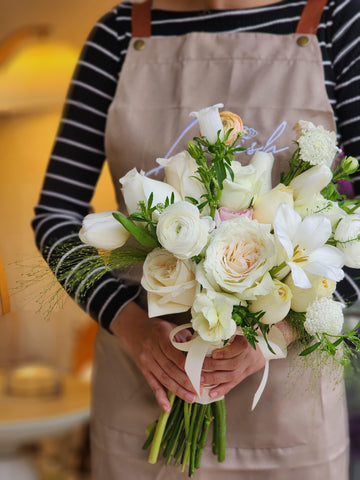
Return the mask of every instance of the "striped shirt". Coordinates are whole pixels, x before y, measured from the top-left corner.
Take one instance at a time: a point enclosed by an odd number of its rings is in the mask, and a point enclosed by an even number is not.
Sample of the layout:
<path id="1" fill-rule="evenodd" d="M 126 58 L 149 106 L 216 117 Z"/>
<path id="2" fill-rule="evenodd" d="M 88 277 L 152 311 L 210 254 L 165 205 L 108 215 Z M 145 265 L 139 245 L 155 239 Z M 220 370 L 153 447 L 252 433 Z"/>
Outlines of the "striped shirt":
<path id="1" fill-rule="evenodd" d="M 95 25 L 85 44 L 72 80 L 38 204 L 35 209 L 35 217 L 32 222 L 37 244 L 54 271 L 60 276 L 62 261 L 58 261 L 60 254 L 68 259 L 82 251 L 85 257 L 92 256 L 96 266 L 81 283 L 94 281 L 85 295 L 81 295 L 81 285 L 74 285 L 69 277 L 61 280 L 79 304 L 106 329 L 110 330 L 111 322 L 126 303 L 136 298 L 139 292 L 139 285 L 127 285 L 107 272 L 99 281 L 95 271 L 100 272 L 103 267 L 96 262 L 96 252 L 79 242 L 78 235 L 83 217 L 91 211 L 91 199 L 105 159 L 104 146 L 104 136 L 107 112 L 114 95 L 131 36 L 131 2 L 124 2 L 112 9 Z M 325 7 L 317 34 L 322 54 L 326 90 L 333 109 L 338 129 L 339 143 L 347 155 L 353 155 L 360 159 L 360 0 L 330 0 Z M 159 37 L 176 36 L 194 31 L 217 32 L 255 31 L 282 35 L 294 33 L 306 1 L 285 0 L 272 5 L 241 10 L 215 10 L 184 12 L 175 12 L 152 9 L 152 35 Z M 347 268 L 345 280 L 338 286 L 337 296 L 354 300 L 360 297 L 355 273 Z M 355 175 L 355 191 L 359 191 L 360 179 Z"/>

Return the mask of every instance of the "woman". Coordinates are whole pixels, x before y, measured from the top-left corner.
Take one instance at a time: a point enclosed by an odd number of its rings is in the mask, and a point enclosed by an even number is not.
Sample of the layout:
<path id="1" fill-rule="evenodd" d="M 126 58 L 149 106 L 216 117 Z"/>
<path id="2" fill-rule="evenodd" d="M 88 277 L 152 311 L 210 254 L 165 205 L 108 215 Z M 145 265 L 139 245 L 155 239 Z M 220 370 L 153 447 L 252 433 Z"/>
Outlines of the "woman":
<path id="1" fill-rule="evenodd" d="M 275 175 L 284 167 L 283 157 L 293 138 L 292 125 L 302 118 L 335 130 L 336 119 L 340 143 L 349 155 L 360 156 L 359 121 L 360 85 L 359 0 L 336 1 L 196 0 L 155 0 L 150 12 L 150 2 L 132 7 L 128 2 L 118 5 L 96 25 L 86 44 L 73 80 L 61 126 L 50 162 L 34 225 L 38 244 L 42 250 L 52 245 L 46 256 L 51 264 L 63 242 L 77 236 L 82 217 L 88 213 L 91 197 L 106 153 L 118 197 L 120 209 L 124 210 L 117 180 L 136 164 L 137 169 L 150 170 L 156 157 L 164 156 L 171 143 L 187 123 L 190 111 L 220 102 L 242 117 L 252 133 L 247 145 L 249 156 L 259 147 L 276 154 Z M 271 363 L 269 383 L 256 410 L 250 413 L 251 399 L 260 381 L 264 358 L 243 340 L 238 339 L 204 363 L 204 383 L 219 384 L 211 391 L 214 398 L 227 394 L 228 422 L 226 462 L 218 464 L 207 447 L 197 479 L 225 478 L 260 479 L 347 478 L 348 440 L 342 382 L 335 385 L 326 372 L 320 372 L 313 392 L 309 392 L 309 373 L 295 365 L 292 378 L 285 382 L 298 351 L 290 346 L 288 359 Z M 170 345 L 168 336 L 173 324 L 166 320 L 147 318 L 144 300 L 136 279 L 119 279 L 108 275 L 94 286 L 85 299 L 73 293 L 78 302 L 102 325 L 97 338 L 94 378 L 92 436 L 93 478 L 170 478 L 183 478 L 177 468 L 147 464 L 147 453 L 141 451 L 145 428 L 159 413 L 158 405 L 168 411 L 167 388 L 191 403 L 195 394 L 184 372 L 184 356 Z M 281 327 L 289 345 L 293 339 L 284 321 Z"/>

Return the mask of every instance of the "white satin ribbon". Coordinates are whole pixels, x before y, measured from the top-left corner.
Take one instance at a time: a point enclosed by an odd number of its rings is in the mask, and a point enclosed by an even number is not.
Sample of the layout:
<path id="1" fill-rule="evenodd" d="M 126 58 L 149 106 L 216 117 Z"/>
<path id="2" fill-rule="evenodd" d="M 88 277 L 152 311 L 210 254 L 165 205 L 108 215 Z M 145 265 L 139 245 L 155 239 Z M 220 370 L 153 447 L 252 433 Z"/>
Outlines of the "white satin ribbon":
<path id="1" fill-rule="evenodd" d="M 202 394 L 200 391 L 200 383 L 202 367 L 206 356 L 211 354 L 214 350 L 223 347 L 223 342 L 209 342 L 202 339 L 199 335 L 195 333 L 192 339 L 186 342 L 178 342 L 174 340 L 175 335 L 185 329 L 192 328 L 192 324 L 189 323 L 179 326 L 173 329 L 170 334 L 170 340 L 174 347 L 181 351 L 188 352 L 185 364 L 185 370 L 197 394 L 196 403 L 207 404 L 221 399 L 219 398 L 213 399 L 209 397 L 209 392 L 215 385 L 204 386 Z M 260 335 L 258 337 L 258 345 L 266 361 L 261 382 L 254 396 L 252 406 L 252 410 L 254 410 L 266 386 L 269 373 L 269 361 L 273 359 L 279 359 L 287 357 L 287 347 L 286 342 L 281 332 L 277 327 L 273 326 L 267 336 L 269 344 L 275 353 L 270 351 L 264 337 Z M 241 328 L 239 326 L 235 335 L 243 335 Z"/>

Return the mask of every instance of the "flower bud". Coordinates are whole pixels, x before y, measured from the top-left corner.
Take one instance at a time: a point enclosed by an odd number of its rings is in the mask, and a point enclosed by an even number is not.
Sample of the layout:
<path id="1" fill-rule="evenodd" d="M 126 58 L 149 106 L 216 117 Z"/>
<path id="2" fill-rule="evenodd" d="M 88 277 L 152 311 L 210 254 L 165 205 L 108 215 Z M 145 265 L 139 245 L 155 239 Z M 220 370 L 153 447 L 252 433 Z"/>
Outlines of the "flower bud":
<path id="1" fill-rule="evenodd" d="M 220 139 L 224 138 L 224 130 L 222 122 L 220 116 L 219 112 L 219 108 L 223 107 L 223 104 L 220 103 L 200 110 L 196 112 L 191 112 L 190 116 L 198 118 L 199 124 L 200 132 L 202 136 L 206 137 L 210 144 L 214 144 L 217 140 L 217 135 L 220 130 Z"/>
<path id="2" fill-rule="evenodd" d="M 293 207 L 294 204 L 292 192 L 292 188 L 286 186 L 282 184 L 278 184 L 277 186 L 268 192 L 256 198 L 253 205 L 254 211 L 253 218 L 262 223 L 267 223 L 272 224 L 274 219 L 275 214 L 277 209 L 280 204 L 285 203 Z"/>
<path id="3" fill-rule="evenodd" d="M 292 275 L 288 275 L 284 282 L 290 289 L 292 293 L 291 309 L 297 312 L 305 312 L 310 304 L 319 298 L 331 296 L 336 287 L 336 281 L 317 275 L 311 274 L 307 271 L 307 276 L 312 286 L 306 289 L 295 286 L 293 280 Z"/>
<path id="4" fill-rule="evenodd" d="M 290 288 L 286 285 L 278 280 L 274 279 L 274 289 L 266 295 L 257 297 L 256 300 L 251 301 L 249 307 L 249 311 L 253 313 L 261 311 L 266 313 L 261 317 L 260 322 L 267 324 L 274 324 L 284 319 L 288 313 L 290 309 L 292 294 Z"/>
<path id="5" fill-rule="evenodd" d="M 351 157 L 345 157 L 342 161 L 342 167 L 345 173 L 350 175 L 351 174 L 355 173 L 358 169 L 359 168 L 359 164 L 358 160 L 354 157 L 350 156 Z"/>

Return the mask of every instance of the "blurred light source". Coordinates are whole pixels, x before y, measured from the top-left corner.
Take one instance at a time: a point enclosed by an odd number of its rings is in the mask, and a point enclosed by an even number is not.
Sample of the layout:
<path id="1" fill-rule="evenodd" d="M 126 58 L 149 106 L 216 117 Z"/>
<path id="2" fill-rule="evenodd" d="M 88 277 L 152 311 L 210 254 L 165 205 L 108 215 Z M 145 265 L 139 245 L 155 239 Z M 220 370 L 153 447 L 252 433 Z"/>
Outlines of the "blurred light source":
<path id="1" fill-rule="evenodd" d="M 40 111 L 50 111 L 60 108 L 64 101 L 68 87 L 79 53 L 75 48 L 65 44 L 48 40 L 39 42 L 35 42 L 22 48 L 0 68 L 0 114 L 29 113 Z"/>

